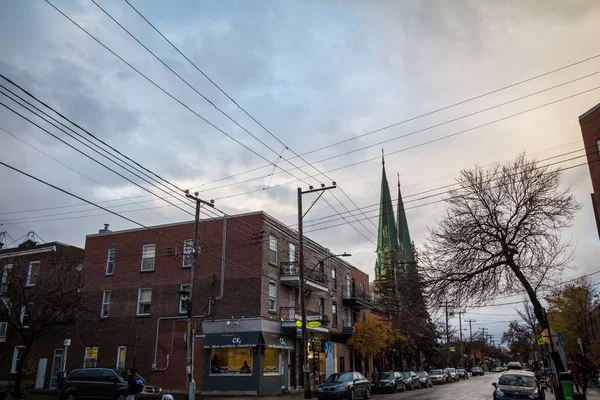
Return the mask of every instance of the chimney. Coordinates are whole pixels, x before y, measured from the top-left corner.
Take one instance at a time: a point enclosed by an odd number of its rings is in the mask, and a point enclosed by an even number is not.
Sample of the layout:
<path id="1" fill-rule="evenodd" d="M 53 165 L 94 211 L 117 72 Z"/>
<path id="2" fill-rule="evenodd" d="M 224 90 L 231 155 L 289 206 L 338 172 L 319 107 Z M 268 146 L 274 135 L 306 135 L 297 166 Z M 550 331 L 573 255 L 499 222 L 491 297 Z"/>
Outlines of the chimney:
<path id="1" fill-rule="evenodd" d="M 104 229 L 100 229 L 99 232 L 99 234 L 103 234 L 112 232 L 107 228 L 109 228 L 109 224 L 104 223 L 106 224 L 104 224 Z"/>

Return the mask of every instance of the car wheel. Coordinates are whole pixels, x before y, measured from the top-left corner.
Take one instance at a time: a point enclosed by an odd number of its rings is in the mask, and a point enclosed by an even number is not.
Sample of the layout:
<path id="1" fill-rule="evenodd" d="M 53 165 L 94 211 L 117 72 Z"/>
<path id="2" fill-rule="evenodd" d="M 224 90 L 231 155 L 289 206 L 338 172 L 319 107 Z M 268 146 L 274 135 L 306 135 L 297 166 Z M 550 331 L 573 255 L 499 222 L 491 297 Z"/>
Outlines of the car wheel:
<path id="1" fill-rule="evenodd" d="M 364 399 L 367 400 L 370 398 L 370 389 L 371 388 L 367 387 L 365 392 Z"/>
<path id="2" fill-rule="evenodd" d="M 116 395 L 115 400 L 126 400 L 128 395 L 124 393 L 120 393 Z"/>
<path id="3" fill-rule="evenodd" d="M 392 390 L 394 394 L 398 392 L 398 389 L 397 384 L 394 384 L 394 386 Z"/>
<path id="4" fill-rule="evenodd" d="M 355 391 L 353 387 L 350 391 L 349 396 L 349 400 L 355 400 Z"/>
<path id="5" fill-rule="evenodd" d="M 77 398 L 76 394 L 71 392 L 72 393 L 67 393 L 65 397 L 65 400 L 77 400 Z"/>
<path id="6" fill-rule="evenodd" d="M 402 385 L 402 392 L 405 392 L 406 391 L 406 387 L 404 383 Z"/>

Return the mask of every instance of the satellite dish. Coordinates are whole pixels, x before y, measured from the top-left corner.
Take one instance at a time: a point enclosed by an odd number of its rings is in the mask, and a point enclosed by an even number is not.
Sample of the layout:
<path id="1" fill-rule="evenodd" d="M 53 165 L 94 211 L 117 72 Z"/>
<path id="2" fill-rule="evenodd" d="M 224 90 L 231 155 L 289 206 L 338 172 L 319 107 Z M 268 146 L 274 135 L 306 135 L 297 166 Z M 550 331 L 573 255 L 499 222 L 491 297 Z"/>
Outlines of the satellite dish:
<path id="1" fill-rule="evenodd" d="M 75 270 L 79 272 L 81 272 L 83 270 L 83 266 L 84 265 L 80 264 L 76 266 Z"/>

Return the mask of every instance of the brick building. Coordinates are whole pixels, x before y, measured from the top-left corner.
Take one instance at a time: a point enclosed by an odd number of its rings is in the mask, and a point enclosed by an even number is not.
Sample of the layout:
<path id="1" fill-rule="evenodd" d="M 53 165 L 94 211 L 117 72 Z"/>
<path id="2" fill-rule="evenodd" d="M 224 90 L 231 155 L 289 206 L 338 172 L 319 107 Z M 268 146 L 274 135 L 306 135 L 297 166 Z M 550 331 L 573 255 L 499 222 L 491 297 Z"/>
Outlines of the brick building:
<path id="1" fill-rule="evenodd" d="M 199 225 L 200 253 L 197 266 L 193 297 L 195 341 L 194 359 L 196 388 L 204 394 L 234 393 L 241 394 L 273 394 L 302 384 L 298 357 L 300 347 L 296 323 L 299 317 L 298 298 L 297 233 L 262 211 L 229 217 L 203 220 Z M 77 319 L 78 342 L 69 349 L 68 369 L 86 366 L 129 367 L 135 365 L 141 374 L 154 384 L 173 392 L 185 389 L 185 349 L 186 307 L 179 300 L 179 291 L 188 287 L 192 259 L 184 255 L 192 243 L 193 221 L 111 233 L 107 226 L 96 234 L 87 235 L 81 293 L 90 312 Z M 372 306 L 368 276 L 308 238 L 305 242 L 305 266 L 307 273 L 304 297 L 309 318 L 316 326 L 310 328 L 309 362 L 313 384 L 332 372 L 353 369 L 367 373 L 370 366 L 353 355 L 346 342 L 353 332 L 352 323 L 364 318 Z"/>
<path id="2" fill-rule="evenodd" d="M 582 133 L 585 151 L 586 150 L 592 185 L 594 191 L 591 195 L 591 199 L 593 206 L 598 232 L 600 237 L 600 147 L 600 103 L 580 116 L 579 121 Z"/>
<path id="3" fill-rule="evenodd" d="M 61 310 L 48 304 L 52 291 L 62 291 L 66 296 L 74 297 L 80 284 L 84 250 L 80 248 L 56 242 L 39 244 L 31 240 L 27 240 L 17 247 L 0 249 L 0 266 L 2 270 L 2 278 L 0 286 L 0 298 L 3 307 L 0 325 L 0 387 L 14 383 L 19 361 L 23 359 L 23 367 L 34 370 L 34 389 L 55 389 L 64 354 L 64 339 L 73 334 L 72 325 L 61 323 L 71 319 L 59 314 Z M 73 311 L 72 306 L 78 306 L 75 298 L 72 303 L 65 303 L 63 311 Z M 37 337 L 29 347 L 23 339 L 32 336 Z M 48 334 L 43 333 L 48 330 L 52 326 Z"/>

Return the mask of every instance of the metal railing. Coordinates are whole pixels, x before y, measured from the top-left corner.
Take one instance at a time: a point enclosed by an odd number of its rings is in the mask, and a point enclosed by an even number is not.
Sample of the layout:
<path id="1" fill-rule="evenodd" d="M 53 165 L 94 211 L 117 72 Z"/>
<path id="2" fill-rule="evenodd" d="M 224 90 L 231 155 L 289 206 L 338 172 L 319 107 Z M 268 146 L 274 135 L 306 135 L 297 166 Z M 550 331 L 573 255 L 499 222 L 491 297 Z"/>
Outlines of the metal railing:
<path id="1" fill-rule="evenodd" d="M 295 321 L 301 319 L 301 312 L 300 308 L 296 307 L 280 307 L 279 315 L 281 320 L 285 322 Z M 306 310 L 307 321 L 313 321 L 317 320 L 320 321 L 322 326 L 327 326 L 330 322 L 328 315 L 324 314 L 314 311 L 310 310 Z"/>
<path id="2" fill-rule="evenodd" d="M 282 262 L 280 265 L 280 276 L 299 276 L 301 271 L 297 262 Z M 305 279 L 309 281 L 315 282 L 328 287 L 328 278 L 326 274 L 321 271 L 314 270 L 309 272 Z"/>
<path id="3" fill-rule="evenodd" d="M 352 290 L 348 291 L 349 290 L 345 288 L 343 294 L 343 299 L 357 299 L 361 300 L 370 304 L 374 304 L 374 299 L 373 295 L 368 293 L 365 291 L 356 290 Z"/>

